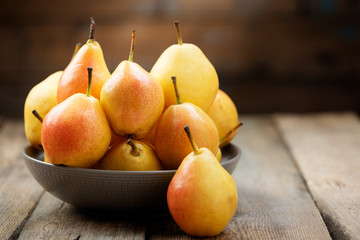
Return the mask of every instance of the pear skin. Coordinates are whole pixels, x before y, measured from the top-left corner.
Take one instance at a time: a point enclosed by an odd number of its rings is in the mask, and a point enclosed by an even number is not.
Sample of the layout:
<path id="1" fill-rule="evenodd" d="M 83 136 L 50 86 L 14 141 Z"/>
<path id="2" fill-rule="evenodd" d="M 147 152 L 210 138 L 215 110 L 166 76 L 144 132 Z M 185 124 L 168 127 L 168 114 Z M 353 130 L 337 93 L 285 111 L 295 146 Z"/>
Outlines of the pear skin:
<path id="1" fill-rule="evenodd" d="M 142 139 L 149 133 L 152 127 L 160 116 L 164 108 L 164 94 L 161 85 L 151 77 L 149 73 L 136 63 L 132 61 L 133 57 L 133 51 L 135 39 L 135 31 L 133 31 L 131 49 L 129 59 L 121 62 L 104 85 L 101 92 L 100 101 L 109 121 L 111 127 L 115 134 L 120 135 L 134 139 Z"/>
<path id="2" fill-rule="evenodd" d="M 164 107 L 164 97 L 161 85 L 151 78 L 149 74 L 140 66 L 134 62 L 126 61 L 122 61 L 103 87 L 101 94 L 101 103 L 110 123 L 111 127 L 116 134 L 124 136 L 130 136 L 135 139 L 140 139 L 145 137 L 150 131 L 152 127 L 160 116 Z"/>
<path id="3" fill-rule="evenodd" d="M 86 93 L 87 89 L 87 74 L 86 69 L 89 65 L 93 67 L 93 73 L 91 89 L 91 95 L 100 100 L 100 93 L 103 85 L 109 77 L 110 73 L 107 67 L 100 44 L 93 38 L 94 36 L 90 34 L 89 40 L 80 48 L 64 71 L 64 72 L 59 82 L 57 93 L 57 102 L 59 103 L 63 101 L 67 98 L 76 93 Z M 95 24 L 93 21 L 91 26 Z"/>
<path id="4" fill-rule="evenodd" d="M 154 146 L 154 140 L 157 129 L 161 119 L 162 115 L 161 115 L 152 127 L 151 129 L 148 133 L 144 138 L 143 140 L 142 138 L 142 141 L 145 140 L 153 146 Z"/>
<path id="5" fill-rule="evenodd" d="M 131 140 L 134 145 L 132 146 L 126 141 L 120 143 L 110 148 L 110 149 L 101 161 L 99 161 L 96 167 L 97 169 L 108 170 L 136 171 L 149 171 L 162 170 L 161 164 L 154 151 L 151 147 L 141 141 Z"/>
<path id="6" fill-rule="evenodd" d="M 171 46 L 163 52 L 150 71 L 151 76 L 159 82 L 163 87 L 165 99 L 165 108 L 177 103 L 173 91 L 173 86 L 168 80 L 172 76 L 176 76 L 178 80 L 178 89 L 183 102 L 189 102 L 194 104 L 206 111 L 210 108 L 216 96 L 219 86 L 219 80 L 215 69 L 211 63 L 200 49 L 200 48 L 193 44 L 188 43 L 184 43 L 180 42 Z"/>
<path id="7" fill-rule="evenodd" d="M 77 93 L 68 98 L 54 107 L 46 116 L 42 124 L 41 134 L 41 138 L 45 154 L 51 163 L 57 165 L 62 164 L 67 166 L 83 168 L 89 167 L 102 158 L 107 151 L 111 140 L 111 131 L 104 112 L 98 99 L 95 98 L 90 95 L 91 75 L 91 69 L 88 67 L 89 75 L 89 81 L 87 94 Z"/>
<path id="8" fill-rule="evenodd" d="M 109 147 L 111 147 L 127 140 L 128 139 L 121 136 L 117 135 L 112 131 L 111 132 L 111 141 Z"/>
<path id="9" fill-rule="evenodd" d="M 167 193 L 167 199 L 168 207 L 173 218 L 180 228 L 188 234 L 194 236 L 209 237 L 218 235 L 223 231 L 235 213 L 237 208 L 238 196 L 235 182 L 231 176 L 220 164 L 213 153 L 206 148 L 201 149 L 191 153 L 184 159 L 176 172 L 169 185 Z"/>
<path id="10" fill-rule="evenodd" d="M 213 103 L 209 110 L 207 112 L 214 122 L 219 132 L 220 139 L 224 138 L 227 133 L 238 124 L 239 120 L 238 119 L 238 113 L 235 105 L 231 98 L 223 91 L 219 89 L 219 90 Z M 227 145 L 236 135 L 238 130 L 235 130 L 227 137 L 226 142 L 223 146 Z"/>
<path id="11" fill-rule="evenodd" d="M 25 102 L 24 109 L 24 119 L 25 133 L 26 137 L 32 146 L 38 149 L 42 150 L 41 135 L 41 122 L 31 113 L 35 108 L 41 116 L 45 117 L 48 112 L 56 105 L 56 98 L 58 83 L 63 71 L 59 71 L 54 73 L 49 76 L 44 80 L 32 88 L 27 97 Z"/>
<path id="12" fill-rule="evenodd" d="M 216 158 L 218 161 L 220 163 L 222 159 L 222 153 L 220 148 L 218 148 L 218 150 L 216 154 Z"/>
<path id="13" fill-rule="evenodd" d="M 162 116 L 154 138 L 154 144 L 156 152 L 165 167 L 169 169 L 177 169 L 181 162 L 188 154 L 192 152 L 192 148 L 183 129 L 184 125 L 189 125 L 193 133 L 195 140 L 200 147 L 205 147 L 215 154 L 218 150 L 219 140 L 217 128 L 211 119 L 203 110 L 191 103 L 183 103 L 181 104 L 173 105 L 166 109 Z"/>

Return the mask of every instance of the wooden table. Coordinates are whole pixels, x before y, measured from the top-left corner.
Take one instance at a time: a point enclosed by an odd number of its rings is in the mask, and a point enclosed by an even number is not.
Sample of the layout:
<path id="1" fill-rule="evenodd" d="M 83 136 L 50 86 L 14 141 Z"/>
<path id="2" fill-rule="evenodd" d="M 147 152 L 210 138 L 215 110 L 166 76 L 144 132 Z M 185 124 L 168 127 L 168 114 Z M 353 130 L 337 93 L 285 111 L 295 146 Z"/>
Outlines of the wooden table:
<path id="1" fill-rule="evenodd" d="M 233 174 L 238 189 L 239 199 L 237 212 L 222 234 L 216 238 L 223 239 L 360 239 L 360 121 L 356 113 L 341 113 L 297 114 L 281 114 L 250 116 L 239 116 L 244 123 L 234 142 L 243 152 L 239 163 Z M 29 173 L 23 161 L 21 153 L 22 149 L 27 143 L 24 136 L 22 121 L 1 118 L 0 131 L 0 239 L 157 239 L 190 239 L 177 226 L 169 215 L 140 217 L 105 214 L 85 213 L 45 192 Z"/>

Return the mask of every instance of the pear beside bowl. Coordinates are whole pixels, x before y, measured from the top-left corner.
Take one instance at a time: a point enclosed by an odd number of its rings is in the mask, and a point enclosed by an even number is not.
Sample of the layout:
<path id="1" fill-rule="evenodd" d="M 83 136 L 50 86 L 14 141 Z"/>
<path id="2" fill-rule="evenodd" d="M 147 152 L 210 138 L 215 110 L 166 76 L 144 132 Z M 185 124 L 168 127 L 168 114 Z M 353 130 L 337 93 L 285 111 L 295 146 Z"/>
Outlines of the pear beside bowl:
<path id="1" fill-rule="evenodd" d="M 137 211 L 158 211 L 167 209 L 166 195 L 168 186 L 176 170 L 148 171 L 115 171 L 77 168 L 62 166 L 56 166 L 43 161 L 43 152 L 38 150 L 31 146 L 26 146 L 23 151 L 24 160 L 27 167 L 30 172 L 40 185 L 51 194 L 60 199 L 77 207 L 85 209 L 100 210 Z M 221 165 L 231 174 L 235 168 L 240 158 L 241 152 L 239 148 L 232 144 L 230 144 L 222 149 L 222 160 Z"/>

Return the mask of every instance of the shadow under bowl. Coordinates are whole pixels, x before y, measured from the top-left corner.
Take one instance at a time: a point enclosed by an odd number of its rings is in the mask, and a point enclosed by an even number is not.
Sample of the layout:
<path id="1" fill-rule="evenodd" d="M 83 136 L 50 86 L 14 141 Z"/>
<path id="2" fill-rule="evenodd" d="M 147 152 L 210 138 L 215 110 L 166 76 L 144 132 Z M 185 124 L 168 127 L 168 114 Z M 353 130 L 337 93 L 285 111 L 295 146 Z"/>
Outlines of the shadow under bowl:
<path id="1" fill-rule="evenodd" d="M 137 211 L 151 210 L 152 211 L 167 210 L 167 204 L 166 195 L 168 186 L 176 170 L 146 171 L 120 171 L 77 168 L 62 166 L 56 166 L 43 161 L 44 157 L 43 152 L 36 149 L 31 146 L 26 146 L 23 151 L 24 160 L 27 167 L 32 175 L 45 190 L 57 198 L 80 208 L 96 210 Z M 235 168 L 240 158 L 241 152 L 239 148 L 232 144 L 230 144 L 222 149 L 222 160 L 221 165 L 231 174 Z"/>

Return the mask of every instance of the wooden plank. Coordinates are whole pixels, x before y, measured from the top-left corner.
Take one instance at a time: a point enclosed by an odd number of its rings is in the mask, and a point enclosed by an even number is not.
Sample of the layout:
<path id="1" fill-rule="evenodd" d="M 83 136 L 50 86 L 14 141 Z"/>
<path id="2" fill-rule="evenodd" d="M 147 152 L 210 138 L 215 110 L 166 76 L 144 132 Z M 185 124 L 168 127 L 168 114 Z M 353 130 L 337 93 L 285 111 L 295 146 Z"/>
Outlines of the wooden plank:
<path id="1" fill-rule="evenodd" d="M 291 151 L 293 156 L 301 170 L 306 182 L 321 213 L 332 237 L 336 239 L 358 239 L 360 232 L 360 189 L 359 185 L 360 181 L 360 124 L 359 119 L 355 114 L 349 113 L 337 114 L 325 113 L 314 115 L 276 115 L 275 119 L 282 134 Z"/>
<path id="2" fill-rule="evenodd" d="M 241 117 L 244 125 L 239 131 L 234 143 L 241 148 L 243 152 L 239 163 L 233 174 L 233 178 L 236 182 L 239 196 L 238 208 L 235 215 L 222 234 L 216 238 L 221 239 L 330 239 L 329 233 L 307 189 L 299 172 L 270 119 L 266 117 Z M 183 233 L 170 218 L 153 223 L 148 226 L 147 239 L 191 239 Z"/>
<path id="3" fill-rule="evenodd" d="M 23 127 L 23 122 L 7 119 L 2 120 L 0 132 L 0 214 L 0 239 L 16 239 L 31 213 L 38 202 L 43 192 L 43 190 L 29 173 L 23 161 L 21 152 L 26 143 Z"/>
<path id="4" fill-rule="evenodd" d="M 48 193 L 45 193 L 41 199 L 38 205 L 24 227 L 19 238 L 24 240 L 33 239 L 90 239 L 145 239 L 145 225 L 141 218 L 124 216 L 123 214 L 111 213 L 102 213 L 104 214 L 79 211 L 78 209 L 54 197 Z"/>

